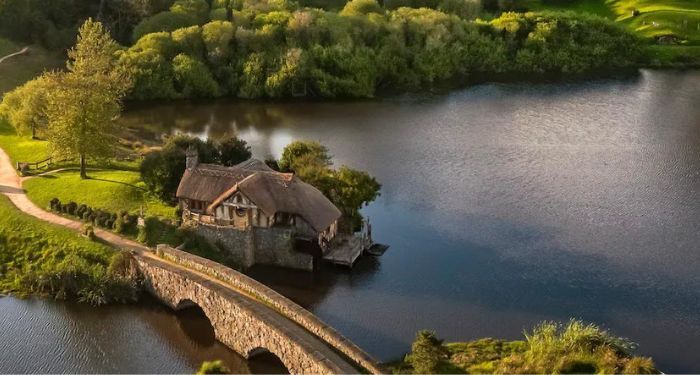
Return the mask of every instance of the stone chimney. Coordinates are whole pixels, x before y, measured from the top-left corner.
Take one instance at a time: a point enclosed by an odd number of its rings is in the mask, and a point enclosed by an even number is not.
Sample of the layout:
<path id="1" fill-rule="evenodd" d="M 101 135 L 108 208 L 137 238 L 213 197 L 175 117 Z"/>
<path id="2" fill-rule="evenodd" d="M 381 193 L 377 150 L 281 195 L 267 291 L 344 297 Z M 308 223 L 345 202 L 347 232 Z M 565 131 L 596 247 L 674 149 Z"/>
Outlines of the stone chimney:
<path id="1" fill-rule="evenodd" d="M 192 145 L 190 145 L 186 151 L 186 168 L 187 170 L 191 170 L 195 168 L 199 163 L 199 158 L 197 148 Z"/>

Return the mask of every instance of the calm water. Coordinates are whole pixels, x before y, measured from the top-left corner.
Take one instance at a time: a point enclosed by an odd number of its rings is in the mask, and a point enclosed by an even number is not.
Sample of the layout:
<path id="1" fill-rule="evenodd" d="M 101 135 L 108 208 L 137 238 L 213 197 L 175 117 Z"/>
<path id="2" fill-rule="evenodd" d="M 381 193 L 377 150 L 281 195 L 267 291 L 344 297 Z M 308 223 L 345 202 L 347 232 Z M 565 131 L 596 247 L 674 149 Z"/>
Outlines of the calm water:
<path id="1" fill-rule="evenodd" d="M 10 297 L 0 298 L 0 373 L 194 373 L 204 360 L 222 359 L 232 371 L 239 373 L 268 373 L 278 371 L 280 366 L 276 359 L 263 357 L 248 362 L 215 340 L 213 329 L 201 310 L 189 309 L 175 314 L 148 297 L 137 306 L 111 306 L 107 308 L 94 308 L 78 304 L 36 299 L 22 300 Z"/>
<path id="2" fill-rule="evenodd" d="M 565 84 L 490 84 L 442 95 L 401 97 L 368 102 L 294 103 L 218 102 L 214 104 L 176 103 L 133 108 L 123 121 L 141 126 L 143 135 L 155 136 L 176 130 L 214 137 L 237 133 L 251 144 L 257 157 L 278 156 L 285 145 L 295 139 L 317 139 L 330 147 L 337 163 L 369 171 L 383 183 L 382 197 L 363 211 L 372 220 L 375 239 L 392 246 L 382 258 L 362 258 L 351 272 L 331 267 L 316 275 L 258 268 L 250 273 L 308 308 L 382 361 L 402 356 L 418 329 L 429 328 L 448 340 L 464 340 L 486 336 L 520 338 L 522 330 L 544 319 L 567 320 L 573 316 L 597 323 L 640 343 L 639 353 L 652 356 L 666 372 L 700 372 L 697 356 L 700 351 L 700 73 L 644 72 L 632 79 Z M 205 352 L 178 336 L 177 319 L 164 312 L 150 322 L 141 311 L 109 310 L 107 316 L 62 305 L 50 305 L 32 325 L 42 326 L 97 326 L 85 330 L 112 329 L 114 336 L 132 334 L 126 371 L 164 371 L 191 368 Z M 110 363 L 121 362 L 122 342 L 109 345 L 103 360 L 84 369 L 111 371 Z M 50 341 L 34 334 L 21 345 L 36 346 Z M 83 351 L 82 341 L 70 341 L 64 351 Z M 3 313 L 2 319 L 12 322 L 21 320 Z M 19 316 L 30 307 L 21 302 Z M 110 324 L 121 319 L 130 323 Z"/>

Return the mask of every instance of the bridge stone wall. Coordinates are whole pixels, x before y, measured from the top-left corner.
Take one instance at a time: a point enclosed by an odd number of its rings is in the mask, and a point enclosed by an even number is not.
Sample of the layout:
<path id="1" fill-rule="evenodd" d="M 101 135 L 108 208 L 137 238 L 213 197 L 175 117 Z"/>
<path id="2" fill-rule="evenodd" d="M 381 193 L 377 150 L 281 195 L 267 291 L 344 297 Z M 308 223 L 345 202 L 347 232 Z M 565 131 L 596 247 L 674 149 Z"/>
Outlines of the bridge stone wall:
<path id="1" fill-rule="evenodd" d="M 164 245 L 159 245 L 156 251 L 159 256 L 169 261 L 211 276 L 222 281 L 264 303 L 319 338 L 370 373 L 379 374 L 384 373 L 372 357 L 348 339 L 307 310 L 263 284 L 239 272 L 207 259 Z"/>
<path id="2" fill-rule="evenodd" d="M 213 326 L 216 339 L 246 358 L 265 350 L 277 355 L 292 374 L 310 373 L 326 374 L 355 373 L 359 372 L 352 365 L 303 328 L 284 317 L 264 304 L 250 298 L 218 282 L 192 272 L 183 272 L 183 268 L 148 257 L 136 257 L 147 290 L 173 309 L 181 309 L 195 304 L 201 307 Z"/>

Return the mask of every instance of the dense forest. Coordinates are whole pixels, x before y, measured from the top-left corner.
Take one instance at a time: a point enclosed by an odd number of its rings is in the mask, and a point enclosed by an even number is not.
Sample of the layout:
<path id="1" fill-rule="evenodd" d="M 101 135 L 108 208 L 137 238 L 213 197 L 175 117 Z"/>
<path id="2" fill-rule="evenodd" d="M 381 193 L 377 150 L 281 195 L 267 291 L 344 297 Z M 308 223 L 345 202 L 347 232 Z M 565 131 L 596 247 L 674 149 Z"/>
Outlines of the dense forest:
<path id="1" fill-rule="evenodd" d="M 124 47 L 118 54 L 119 63 L 135 80 L 130 99 L 158 99 L 230 96 L 246 98 L 281 97 L 372 97 L 383 91 L 407 91 L 447 84 L 460 85 L 470 81 L 512 76 L 577 75 L 614 71 L 639 65 L 641 43 L 637 37 L 611 21 L 591 15 L 568 13 L 516 13 L 507 11 L 520 9 L 518 0 L 383 0 L 352 0 L 346 3 L 315 0 L 296 2 L 281 0 L 107 0 L 100 1 L 59 0 L 40 7 L 41 0 L 1 0 L 0 5 L 0 32 L 15 39 L 38 42 L 57 49 L 69 44 L 80 19 L 95 14 Z"/>

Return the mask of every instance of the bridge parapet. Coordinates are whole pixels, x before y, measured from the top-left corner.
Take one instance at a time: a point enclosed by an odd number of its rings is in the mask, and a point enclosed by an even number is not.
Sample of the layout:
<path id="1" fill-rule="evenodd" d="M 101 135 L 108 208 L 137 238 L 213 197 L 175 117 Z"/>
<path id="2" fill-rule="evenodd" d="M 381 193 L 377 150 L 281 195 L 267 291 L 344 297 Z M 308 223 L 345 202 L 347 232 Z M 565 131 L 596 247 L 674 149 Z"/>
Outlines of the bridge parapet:
<path id="1" fill-rule="evenodd" d="M 374 359 L 360 348 L 323 321 L 307 310 L 263 284 L 246 275 L 213 261 L 164 245 L 158 245 L 156 252 L 162 258 L 185 267 L 213 277 L 230 285 L 235 289 L 267 305 L 327 343 L 331 347 L 345 356 L 372 374 L 383 374 L 382 370 Z"/>

